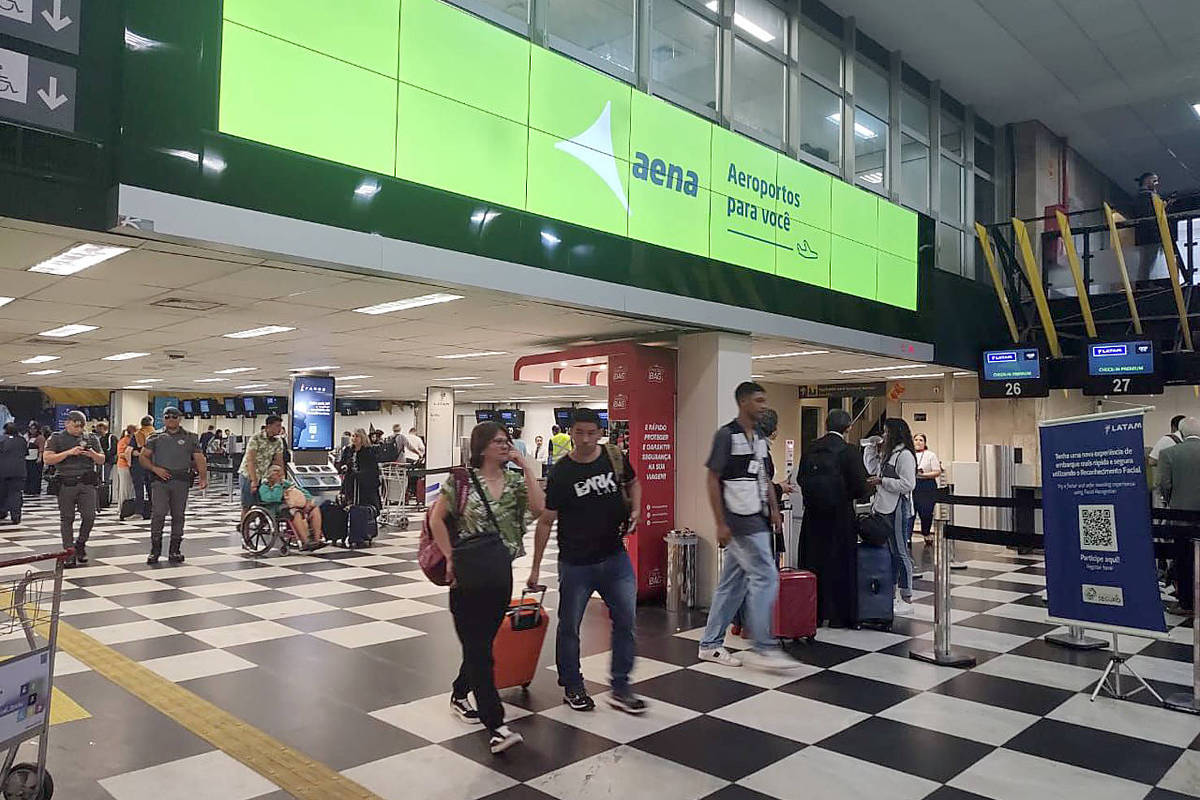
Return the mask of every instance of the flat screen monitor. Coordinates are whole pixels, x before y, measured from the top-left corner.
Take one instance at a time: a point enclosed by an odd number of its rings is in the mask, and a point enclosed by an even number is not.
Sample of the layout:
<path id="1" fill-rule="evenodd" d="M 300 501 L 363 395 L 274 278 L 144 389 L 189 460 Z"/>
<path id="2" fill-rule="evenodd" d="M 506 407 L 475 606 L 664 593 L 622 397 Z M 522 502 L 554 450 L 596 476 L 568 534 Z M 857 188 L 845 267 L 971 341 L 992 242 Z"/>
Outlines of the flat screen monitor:
<path id="1" fill-rule="evenodd" d="M 255 417 L 260 409 L 259 398 L 255 396 L 250 395 L 242 397 L 243 409 L 244 415 L 251 418 Z"/>
<path id="2" fill-rule="evenodd" d="M 609 428 L 609 414 L 607 409 L 596 409 L 600 422 L 600 428 L 606 432 Z"/>
<path id="3" fill-rule="evenodd" d="M 274 396 L 268 395 L 263 397 L 264 403 L 264 409 L 267 414 L 278 414 L 280 415 L 288 413 L 289 407 L 288 402 L 288 398 L 283 396 Z"/>
<path id="4" fill-rule="evenodd" d="M 359 413 L 357 401 L 350 399 L 336 399 L 336 405 L 337 411 L 344 416 L 355 416 Z"/>
<path id="5" fill-rule="evenodd" d="M 476 424 L 485 422 L 496 421 L 497 415 L 497 411 L 490 409 L 477 409 L 475 412 Z"/>
<path id="6" fill-rule="evenodd" d="M 377 412 L 381 411 L 381 401 L 377 399 L 359 399 L 354 401 L 359 411 L 366 412 Z"/>
<path id="7" fill-rule="evenodd" d="M 292 448 L 297 451 L 327 451 L 333 449 L 335 392 L 335 379 L 328 376 L 302 376 L 294 379 L 292 390 L 291 416 Z M 268 407 L 271 413 L 281 413 L 280 397 L 267 397 L 269 401 L 275 399 L 274 408 Z"/>
<path id="8" fill-rule="evenodd" d="M 1016 347 L 999 350 L 987 350 L 982 353 L 979 377 L 979 397 L 986 398 L 1048 397 L 1049 385 L 1044 372 L 1040 349 L 1036 347 Z"/>
<path id="9" fill-rule="evenodd" d="M 525 411 L 517 409 L 500 409 L 498 412 L 498 421 L 507 427 L 518 428 L 523 428 L 525 424 Z"/>
<path id="10" fill-rule="evenodd" d="M 196 401 L 198 414 L 202 419 L 211 419 L 215 404 L 215 400 L 211 398 L 201 398 Z"/>
<path id="11" fill-rule="evenodd" d="M 225 397 L 223 403 L 225 416 L 228 418 L 237 418 L 240 414 L 236 397 Z"/>
<path id="12" fill-rule="evenodd" d="M 1087 345 L 1087 374 L 1084 381 L 1083 394 L 1091 396 L 1158 394 L 1163 393 L 1163 379 L 1160 368 L 1157 349 L 1152 340 L 1128 340 L 1123 341 L 1092 342 Z"/>
<path id="13" fill-rule="evenodd" d="M 196 402 L 190 399 L 182 400 L 180 409 L 184 417 L 184 418 L 191 419 L 196 416 Z"/>
<path id="14" fill-rule="evenodd" d="M 565 432 L 571 427 L 571 419 L 574 409 L 570 407 L 555 408 L 553 412 L 556 425 Z"/>

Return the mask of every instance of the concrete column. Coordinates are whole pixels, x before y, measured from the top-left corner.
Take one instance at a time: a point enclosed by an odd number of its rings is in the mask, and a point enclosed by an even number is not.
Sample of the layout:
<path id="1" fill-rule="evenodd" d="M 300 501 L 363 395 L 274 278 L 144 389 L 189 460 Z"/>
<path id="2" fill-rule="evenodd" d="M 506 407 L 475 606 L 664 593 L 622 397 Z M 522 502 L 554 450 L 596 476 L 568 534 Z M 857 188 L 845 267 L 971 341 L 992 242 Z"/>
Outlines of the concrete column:
<path id="1" fill-rule="evenodd" d="M 127 425 L 140 425 L 140 419 L 148 414 L 149 392 L 137 390 L 118 390 L 111 393 L 110 408 L 111 423 L 110 430 L 119 437 Z"/>
<path id="2" fill-rule="evenodd" d="M 734 390 L 740 382 L 748 380 L 751 373 L 751 338 L 744 335 L 721 333 L 688 334 L 679 338 L 677 376 L 676 527 L 694 529 L 700 540 L 697 561 L 698 599 L 702 605 L 708 605 L 716 581 L 718 564 L 715 525 L 707 494 L 707 472 L 705 466 L 715 429 L 734 418 L 737 412 Z"/>

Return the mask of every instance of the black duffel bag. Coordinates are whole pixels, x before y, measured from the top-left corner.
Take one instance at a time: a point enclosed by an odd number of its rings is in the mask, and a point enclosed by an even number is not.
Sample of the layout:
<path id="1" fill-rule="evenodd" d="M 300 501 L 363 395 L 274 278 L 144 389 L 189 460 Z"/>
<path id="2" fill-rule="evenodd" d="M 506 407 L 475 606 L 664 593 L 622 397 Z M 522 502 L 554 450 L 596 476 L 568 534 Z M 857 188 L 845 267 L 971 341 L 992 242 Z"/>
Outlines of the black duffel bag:
<path id="1" fill-rule="evenodd" d="M 894 534 L 894 522 L 890 516 L 872 512 L 859 515 L 857 519 L 857 528 L 859 537 L 864 543 L 874 546 L 885 546 Z"/>

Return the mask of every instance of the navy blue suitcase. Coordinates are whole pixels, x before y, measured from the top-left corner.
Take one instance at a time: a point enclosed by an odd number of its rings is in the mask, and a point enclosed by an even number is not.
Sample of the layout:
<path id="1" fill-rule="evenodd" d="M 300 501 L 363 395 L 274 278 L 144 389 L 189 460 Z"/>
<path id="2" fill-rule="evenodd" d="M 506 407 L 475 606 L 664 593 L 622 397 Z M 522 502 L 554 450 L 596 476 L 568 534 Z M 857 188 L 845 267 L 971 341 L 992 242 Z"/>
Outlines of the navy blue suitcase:
<path id="1" fill-rule="evenodd" d="M 352 548 L 369 547 L 378 533 L 377 518 L 378 511 L 371 505 L 352 505 L 348 510 L 348 530 L 347 545 Z"/>
<path id="2" fill-rule="evenodd" d="M 857 550 L 857 619 L 858 623 L 890 629 L 893 622 L 894 582 L 891 556 L 889 548 L 860 543 Z"/>

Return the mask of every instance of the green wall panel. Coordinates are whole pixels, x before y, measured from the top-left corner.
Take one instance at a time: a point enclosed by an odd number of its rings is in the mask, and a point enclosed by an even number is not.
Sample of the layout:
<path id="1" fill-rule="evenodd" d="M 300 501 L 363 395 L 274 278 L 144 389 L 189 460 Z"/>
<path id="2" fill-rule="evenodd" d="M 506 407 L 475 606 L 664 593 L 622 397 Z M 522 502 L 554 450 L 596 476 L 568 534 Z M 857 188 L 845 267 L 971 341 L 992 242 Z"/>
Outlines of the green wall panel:
<path id="1" fill-rule="evenodd" d="M 830 287 L 835 290 L 869 299 L 876 299 L 877 291 L 877 250 L 853 240 L 844 238 L 834 234 L 832 238 Z"/>
<path id="2" fill-rule="evenodd" d="M 880 249 L 908 261 L 915 261 L 918 243 L 917 229 L 918 225 L 916 213 L 897 205 L 880 201 L 878 205 L 878 245 Z"/>
<path id="3" fill-rule="evenodd" d="M 621 235 L 627 235 L 629 163 L 587 149 L 580 154 L 565 151 L 559 138 L 530 128 L 528 150 L 527 210 L 546 216 Z M 581 160 L 578 155 L 582 155 L 590 161 Z"/>
<path id="4" fill-rule="evenodd" d="M 883 250 L 878 252 L 877 301 L 908 309 L 915 310 L 917 306 L 918 289 L 917 278 L 918 271 L 916 262 L 905 259 Z"/>
<path id="5" fill-rule="evenodd" d="M 535 47 L 531 50 L 529 127 L 564 140 L 576 139 L 586 147 L 610 154 L 621 160 L 628 160 L 631 94 L 630 86 L 542 48 Z"/>
<path id="6" fill-rule="evenodd" d="M 831 233 L 853 240 L 873 248 L 878 246 L 878 209 L 879 198 L 874 194 L 837 180 L 831 182 L 832 191 L 831 214 Z"/>
<path id="7" fill-rule="evenodd" d="M 831 243 L 831 233 L 793 221 L 790 231 L 780 231 L 778 235 L 778 244 L 788 244 L 788 249 L 778 248 L 776 254 L 776 273 L 780 276 L 826 288 L 830 287 Z"/>

